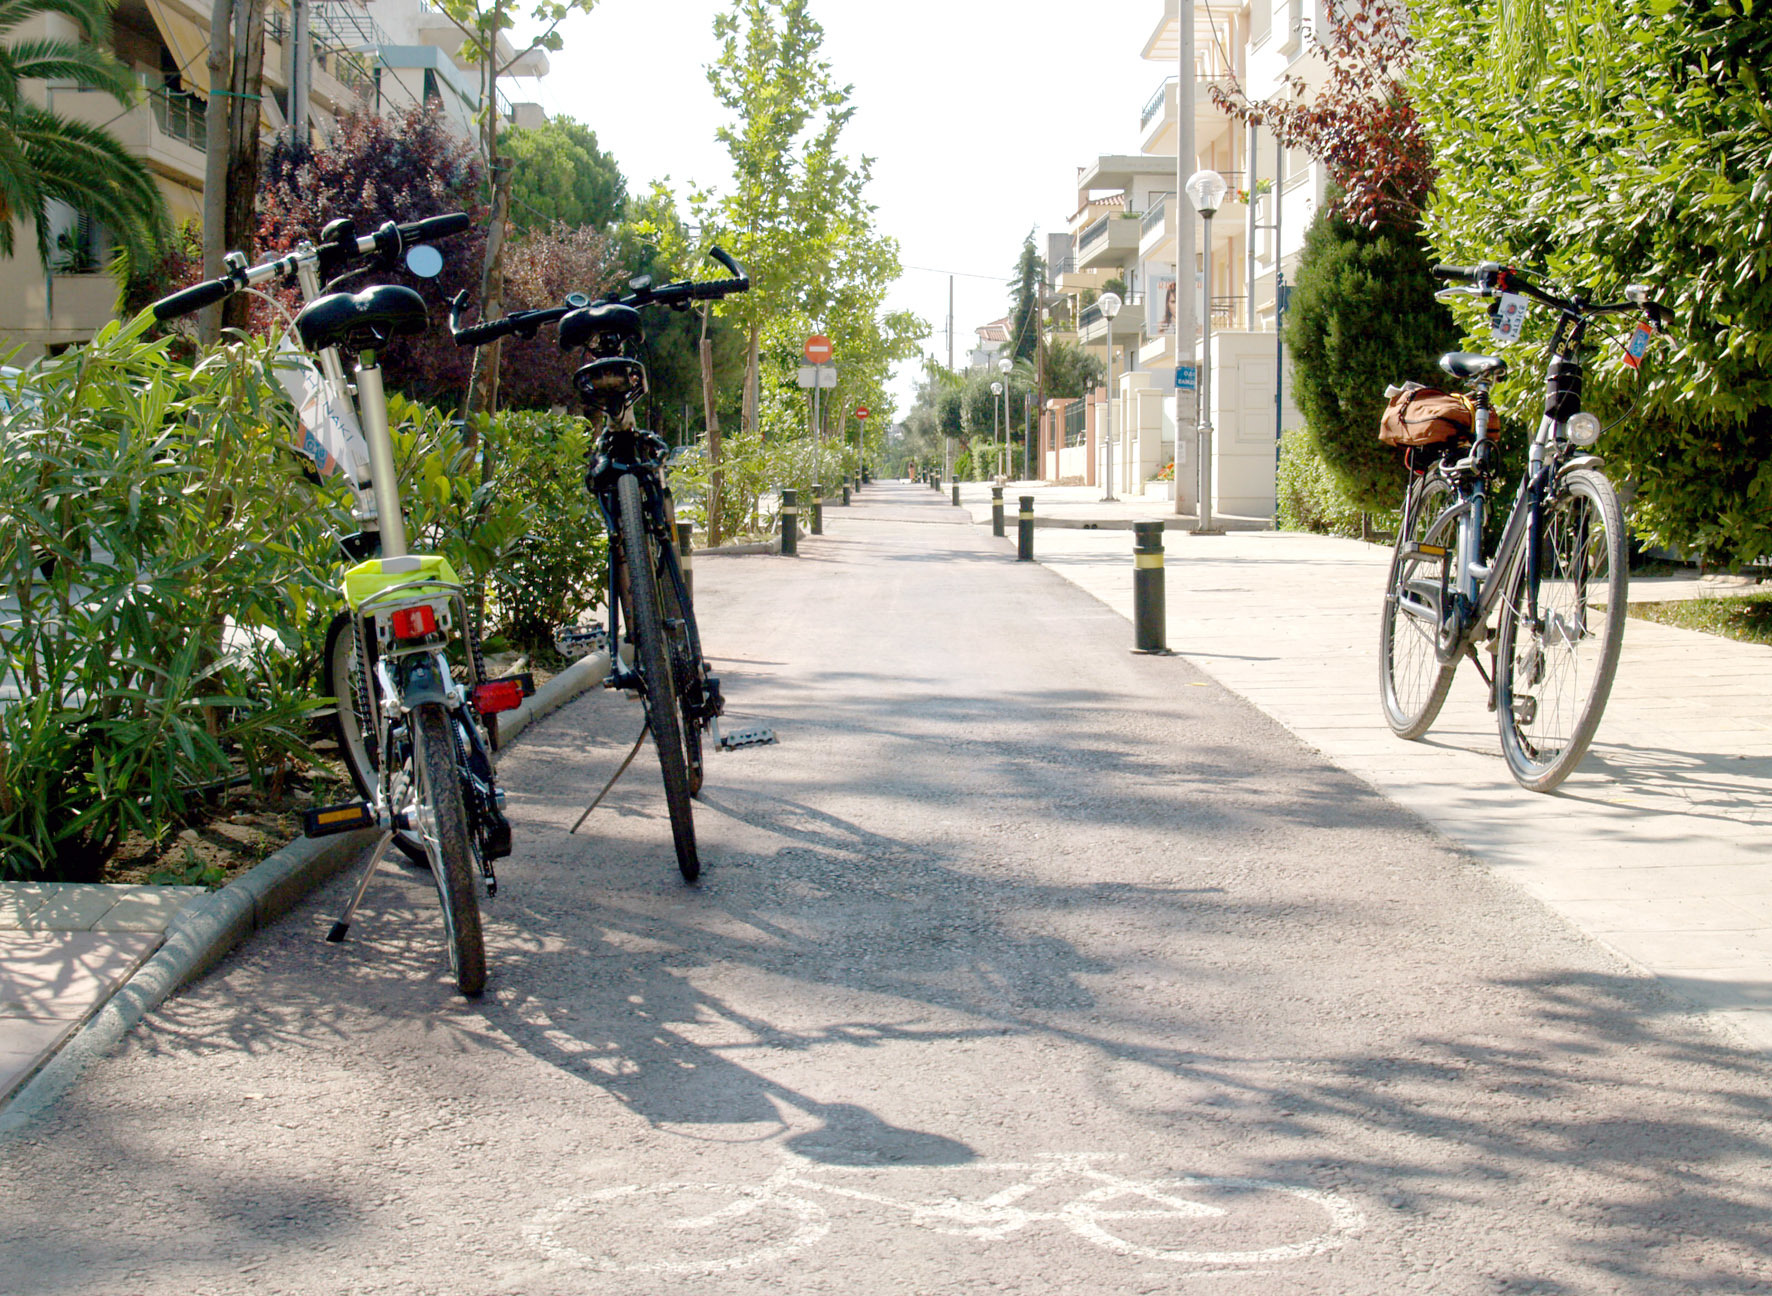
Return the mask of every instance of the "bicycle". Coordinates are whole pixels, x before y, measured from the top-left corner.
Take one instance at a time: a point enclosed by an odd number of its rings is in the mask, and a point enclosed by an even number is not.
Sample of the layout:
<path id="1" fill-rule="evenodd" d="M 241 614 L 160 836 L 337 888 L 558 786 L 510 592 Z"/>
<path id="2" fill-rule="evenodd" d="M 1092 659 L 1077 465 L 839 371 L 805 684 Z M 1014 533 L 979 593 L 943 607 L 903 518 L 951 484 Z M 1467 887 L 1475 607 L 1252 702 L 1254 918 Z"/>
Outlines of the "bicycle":
<path id="1" fill-rule="evenodd" d="M 469 228 L 469 217 L 457 213 L 399 226 L 391 222 L 360 238 L 349 220 L 328 223 L 319 240 L 250 267 L 239 252 L 224 258 L 228 273 L 172 294 L 151 307 L 163 323 L 274 279 L 298 288 L 305 304 L 291 319 L 288 350 L 297 377 L 286 379 L 306 441 L 302 449 L 323 473 L 342 471 L 354 495 L 358 532 L 339 541 L 350 565 L 339 583 L 346 605 L 329 624 L 322 669 L 334 700 L 340 751 L 360 800 L 306 812 L 304 835 L 317 838 L 374 826 L 382 832 L 346 908 L 326 939 L 341 942 L 390 844 L 429 867 L 438 890 L 453 981 L 463 996 L 479 996 L 487 979 L 475 874 L 496 895 L 493 860 L 510 854 L 510 833 L 495 780 L 483 716 L 518 705 L 531 688 L 524 676 L 488 681 L 459 578 L 445 557 L 409 553 L 379 356 L 392 337 L 423 332 L 428 322 L 424 299 L 408 287 L 381 283 L 353 294 L 336 290 L 346 278 L 402 261 L 421 279 L 436 276 L 443 259 L 428 243 Z M 465 648 L 467 681 L 456 683 L 448 655 L 458 638 Z M 355 399 L 339 351 L 348 346 L 354 355 Z"/>
<path id="2" fill-rule="evenodd" d="M 1041 1228 L 1064 1228 L 1080 1240 L 1131 1259 L 1190 1266 L 1221 1273 L 1309 1257 L 1339 1248 L 1365 1225 L 1364 1213 L 1332 1192 L 1262 1178 L 1199 1175 L 1135 1178 L 1101 1167 L 1102 1155 L 1074 1154 L 1045 1157 L 1033 1162 L 984 1162 L 926 1171 L 935 1181 L 925 1195 L 901 1196 L 876 1186 L 879 1178 L 909 1174 L 906 1168 L 819 1166 L 790 1160 L 761 1183 L 673 1182 L 622 1185 L 564 1199 L 533 1217 L 523 1230 L 527 1240 L 554 1261 L 604 1272 L 685 1276 L 723 1272 L 779 1261 L 816 1244 L 831 1232 L 830 1199 L 896 1214 L 932 1231 L 983 1243 L 1006 1242 Z M 984 1180 L 982 1193 L 956 1194 L 946 1185 L 953 1176 Z M 568 1241 L 568 1230 L 595 1240 L 584 1250 Z"/>
<path id="3" fill-rule="evenodd" d="M 1500 470 L 1490 389 L 1508 373 L 1502 357 L 1457 351 L 1441 357 L 1440 368 L 1470 387 L 1471 434 L 1419 449 L 1388 576 L 1380 629 L 1381 700 L 1388 724 L 1402 738 L 1417 739 L 1429 729 L 1444 703 L 1459 660 L 1469 657 L 1489 687 L 1488 708 L 1497 714 L 1503 755 L 1514 779 L 1530 791 L 1551 792 L 1574 770 L 1591 744 L 1610 692 L 1621 649 L 1629 578 L 1623 513 L 1600 456 L 1587 452 L 1604 430 L 1597 416 L 1582 410 L 1582 348 L 1589 325 L 1598 317 L 1637 310 L 1645 314 L 1629 353 L 1638 359 L 1650 333 L 1664 334 L 1673 316 L 1640 285 L 1629 285 L 1622 303 L 1595 303 L 1579 293 L 1565 299 L 1535 285 L 1517 270 L 1491 262 L 1474 267 L 1434 266 L 1433 275 L 1462 285 L 1440 290 L 1438 298 L 1515 299 L 1507 305 L 1518 311 L 1529 298 L 1558 312 L 1545 357 L 1546 400 L 1515 498 L 1493 555 L 1483 553 L 1488 489 Z M 1492 668 L 1485 672 L 1476 648 L 1488 643 Z"/>
<path id="4" fill-rule="evenodd" d="M 611 649 L 611 672 L 604 686 L 640 695 L 646 721 L 632 751 L 571 830 L 576 831 L 629 765 L 649 732 L 659 755 L 678 866 L 684 881 L 694 882 L 701 872 L 690 799 L 700 792 L 703 775 L 703 733 L 711 731 L 719 743 L 717 722 L 725 707 L 719 684 L 702 654 L 699 629 L 677 551 L 674 505 L 664 471 L 670 448 L 660 436 L 636 426 L 633 408 L 647 390 L 647 368 L 637 355 L 646 341 L 639 308 L 655 304 L 685 310 L 692 301 L 717 300 L 750 289 L 749 276 L 729 254 L 715 247 L 710 253 L 733 277 L 704 283 L 687 280 L 655 287 L 645 275 L 630 282 L 628 292 L 594 301 L 575 293 L 561 306 L 522 311 L 466 328 L 459 323 L 466 293 L 451 300 L 450 328 L 458 346 L 481 346 L 508 335 L 532 339 L 543 325 L 554 323 L 562 352 L 584 351 L 586 360 L 573 376 L 586 415 L 601 427 L 589 456 L 586 484 L 597 503 L 611 542 L 606 641 Z M 617 651 L 624 608 L 635 651 L 631 669 Z"/>

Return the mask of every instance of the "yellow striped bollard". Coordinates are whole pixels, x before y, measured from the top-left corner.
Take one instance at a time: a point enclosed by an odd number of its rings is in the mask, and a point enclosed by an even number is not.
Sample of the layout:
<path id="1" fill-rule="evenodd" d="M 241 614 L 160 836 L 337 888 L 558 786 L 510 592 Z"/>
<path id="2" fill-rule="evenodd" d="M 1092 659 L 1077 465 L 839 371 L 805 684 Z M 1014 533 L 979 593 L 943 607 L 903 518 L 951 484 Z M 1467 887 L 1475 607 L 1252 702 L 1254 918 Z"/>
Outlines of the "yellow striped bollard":
<path id="1" fill-rule="evenodd" d="M 1166 622 L 1163 523 L 1159 521 L 1134 522 L 1134 599 L 1135 653 L 1166 655 L 1170 652 L 1166 644 Z"/>

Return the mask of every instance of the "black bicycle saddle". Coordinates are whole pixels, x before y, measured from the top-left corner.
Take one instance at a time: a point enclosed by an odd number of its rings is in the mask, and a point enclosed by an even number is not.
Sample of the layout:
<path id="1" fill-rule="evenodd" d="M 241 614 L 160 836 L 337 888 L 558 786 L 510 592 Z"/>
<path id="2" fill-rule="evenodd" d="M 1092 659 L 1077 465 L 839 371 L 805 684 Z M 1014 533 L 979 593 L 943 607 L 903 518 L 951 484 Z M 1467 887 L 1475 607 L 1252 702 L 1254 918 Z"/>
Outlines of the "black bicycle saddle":
<path id="1" fill-rule="evenodd" d="M 637 360 L 623 357 L 609 357 L 596 360 L 579 368 L 574 375 L 575 385 L 583 400 L 594 408 L 613 415 L 637 401 L 647 390 L 646 373 L 643 365 Z"/>
<path id="2" fill-rule="evenodd" d="M 355 294 L 335 293 L 319 297 L 302 309 L 296 317 L 295 326 L 304 348 L 313 353 L 330 346 L 344 346 L 351 349 L 380 348 L 393 336 L 422 333 L 428 325 L 427 311 L 422 297 L 410 288 L 397 285 L 376 285 Z"/>
<path id="3" fill-rule="evenodd" d="M 558 326 L 558 340 L 562 350 L 571 351 L 601 339 L 612 338 L 618 341 L 639 340 L 642 335 L 640 316 L 635 308 L 612 303 L 601 303 L 574 310 L 563 317 Z M 609 354 L 620 348 L 601 344 L 595 348 L 600 354 Z"/>
<path id="4" fill-rule="evenodd" d="M 1452 352 L 1442 356 L 1438 362 L 1442 370 L 1455 377 L 1466 380 L 1495 381 L 1505 376 L 1508 367 L 1504 358 L 1469 352 Z"/>

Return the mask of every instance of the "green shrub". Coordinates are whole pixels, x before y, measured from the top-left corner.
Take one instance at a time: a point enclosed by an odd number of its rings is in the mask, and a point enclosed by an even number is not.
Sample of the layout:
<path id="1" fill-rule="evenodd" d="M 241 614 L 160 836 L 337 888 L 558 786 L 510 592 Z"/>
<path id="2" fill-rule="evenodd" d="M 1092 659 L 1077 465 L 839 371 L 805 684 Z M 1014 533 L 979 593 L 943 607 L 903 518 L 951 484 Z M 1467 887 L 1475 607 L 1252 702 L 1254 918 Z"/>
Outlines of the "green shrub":
<path id="1" fill-rule="evenodd" d="M 1393 530 L 1396 524 L 1396 512 L 1370 513 L 1353 500 L 1337 474 L 1327 464 L 1312 433 L 1307 428 L 1286 433 L 1282 440 L 1278 480 L 1280 529 L 1361 538 L 1375 531 Z M 1405 478 L 1402 467 L 1393 463 L 1400 490 Z"/>
<path id="2" fill-rule="evenodd" d="M 1413 232 L 1388 229 L 1369 231 L 1323 209 L 1309 226 L 1287 317 L 1286 338 L 1294 368 L 1294 399 L 1314 435 L 1317 454 L 1340 481 L 1349 501 L 1368 511 L 1392 510 L 1400 505 L 1404 483 L 1394 450 L 1376 439 L 1387 385 L 1413 380 L 1437 386 L 1444 380 L 1437 367 L 1437 356 L 1457 345 L 1458 333 L 1449 312 L 1432 298 L 1437 284 L 1427 274 L 1432 261 L 1422 240 Z"/>
<path id="3" fill-rule="evenodd" d="M 1499 0 L 1428 0 L 1411 6 L 1416 95 L 1441 171 L 1426 223 L 1433 243 L 1449 261 L 1499 260 L 1613 301 L 1632 280 L 1646 282 L 1679 316 L 1671 339 L 1654 345 L 1639 375 L 1622 364 L 1621 349 L 1598 332 L 1587 370 L 1584 404 L 1613 426 L 1598 445 L 1614 475 L 1637 483 L 1632 525 L 1653 541 L 1701 553 L 1712 563 L 1739 563 L 1772 551 L 1772 182 L 1772 145 L 1766 75 L 1772 63 L 1772 9 L 1736 0 L 1699 4 L 1630 0 L 1599 6 L 1523 6 L 1542 23 L 1537 39 L 1517 43 L 1532 57 L 1506 64 L 1480 32 L 1509 18 Z M 1535 423 L 1543 392 L 1536 381 L 1550 314 L 1536 309 L 1510 358 L 1520 378 L 1496 389 L 1516 422 Z M 1468 320 L 1478 346 L 1490 347 L 1480 315 Z"/>

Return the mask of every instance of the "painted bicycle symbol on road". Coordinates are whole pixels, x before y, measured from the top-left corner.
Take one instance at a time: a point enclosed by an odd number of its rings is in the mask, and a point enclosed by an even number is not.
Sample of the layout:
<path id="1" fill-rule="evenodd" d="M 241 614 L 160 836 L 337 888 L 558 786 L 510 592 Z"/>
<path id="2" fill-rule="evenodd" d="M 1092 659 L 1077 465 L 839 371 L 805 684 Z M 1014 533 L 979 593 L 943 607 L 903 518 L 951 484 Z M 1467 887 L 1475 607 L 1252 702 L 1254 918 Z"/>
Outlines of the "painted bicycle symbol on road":
<path id="1" fill-rule="evenodd" d="M 613 1273 L 707 1274 L 771 1264 L 814 1246 L 832 1232 L 832 1211 L 848 1207 L 946 1234 L 986 1242 L 1010 1241 L 1035 1229 L 1065 1228 L 1084 1241 L 1129 1258 L 1213 1269 L 1266 1265 L 1304 1258 L 1338 1248 L 1365 1224 L 1362 1212 L 1332 1192 L 1265 1179 L 1228 1176 L 1131 1177 L 1103 1168 L 1109 1156 L 1063 1153 L 1027 1163 L 1002 1162 L 948 1167 L 887 1168 L 786 1164 L 761 1183 L 675 1182 L 621 1185 L 565 1199 L 536 1215 L 524 1230 L 526 1238 L 551 1259 L 574 1267 Z M 986 1190 L 975 1195 L 948 1192 L 906 1196 L 885 1190 L 889 1180 L 917 1175 L 961 1178 Z"/>

